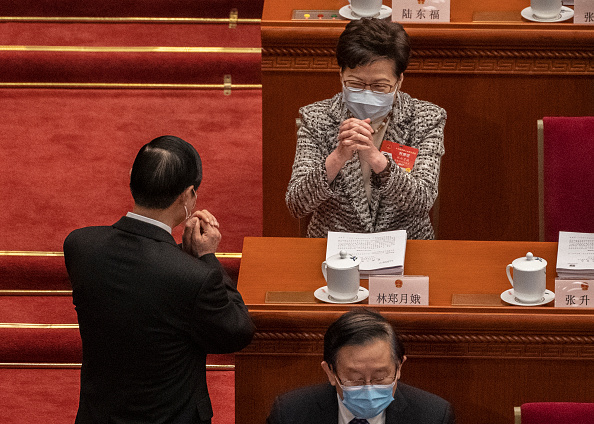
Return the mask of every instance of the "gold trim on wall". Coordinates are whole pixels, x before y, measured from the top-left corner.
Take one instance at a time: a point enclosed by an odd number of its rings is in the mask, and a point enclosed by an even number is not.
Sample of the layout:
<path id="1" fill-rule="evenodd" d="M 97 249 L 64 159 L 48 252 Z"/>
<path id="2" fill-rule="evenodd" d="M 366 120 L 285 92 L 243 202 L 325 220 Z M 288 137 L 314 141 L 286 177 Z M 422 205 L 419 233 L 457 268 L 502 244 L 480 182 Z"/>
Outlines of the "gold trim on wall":
<path id="1" fill-rule="evenodd" d="M 72 295 L 72 290 L 38 290 L 32 289 L 34 290 L 0 290 L 0 296 L 68 296 Z"/>
<path id="2" fill-rule="evenodd" d="M 37 369 L 35 368 L 54 369 L 62 369 L 66 368 L 73 369 L 80 369 L 82 364 L 80 363 L 15 363 L 11 362 L 5 363 L 0 362 L 0 368 Z M 230 365 L 208 364 L 207 363 L 206 368 L 207 371 L 235 371 L 235 365 L 229 364 Z"/>
<path id="3" fill-rule="evenodd" d="M 10 328 L 11 329 L 17 328 L 20 329 L 78 329 L 78 324 L 52 324 L 30 323 L 0 323 L 0 329 Z"/>
<path id="4" fill-rule="evenodd" d="M 32 22 L 55 23 L 65 22 L 70 23 L 155 23 L 188 24 L 230 24 L 235 21 L 238 24 L 255 24 L 259 25 L 262 19 L 250 18 L 238 18 L 234 19 L 226 18 L 197 18 L 153 17 L 41 17 L 1 16 L 0 22 Z"/>
<path id="5" fill-rule="evenodd" d="M 55 256 L 63 256 L 63 252 L 40 251 L 6 251 L 2 250 L 1 252 L 0 250 L 0 256 Z"/>
<path id="6" fill-rule="evenodd" d="M 223 84 L 175 84 L 153 83 L 78 83 L 56 82 L 0 82 L 0 88 L 46 88 L 57 89 L 61 88 L 76 89 L 169 89 L 192 90 L 223 90 L 227 87 Z M 231 89 L 236 90 L 262 90 L 262 84 L 232 84 Z"/>
<path id="7" fill-rule="evenodd" d="M 164 46 L 41 46 L 19 45 L 0 45 L 0 51 L 13 51 L 44 52 L 85 52 L 102 53 L 106 52 L 111 53 L 142 53 L 146 52 L 153 53 L 212 53 L 235 54 L 261 54 L 262 49 L 259 47 L 186 47 Z"/>
<path id="8" fill-rule="evenodd" d="M 54 368 L 58 369 L 62 368 L 81 369 L 81 363 L 16 363 L 8 362 L 6 363 L 0 363 L 0 368 L 42 368 L 46 369 L 47 368 L 51 369 Z"/>
<path id="9" fill-rule="evenodd" d="M 63 252 L 41 251 L 12 251 L 4 250 L 0 252 L 0 256 L 60 256 L 64 256 Z M 218 258 L 235 258 L 242 259 L 242 253 L 226 252 L 216 252 L 215 255 Z"/>

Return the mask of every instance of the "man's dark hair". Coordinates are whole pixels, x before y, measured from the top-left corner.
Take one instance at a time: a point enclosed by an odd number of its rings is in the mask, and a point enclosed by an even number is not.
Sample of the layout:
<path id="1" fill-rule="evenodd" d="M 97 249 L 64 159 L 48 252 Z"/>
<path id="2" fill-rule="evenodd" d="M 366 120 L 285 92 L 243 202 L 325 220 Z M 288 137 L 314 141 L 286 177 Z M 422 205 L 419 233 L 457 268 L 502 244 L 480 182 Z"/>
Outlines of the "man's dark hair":
<path id="1" fill-rule="evenodd" d="M 192 186 L 197 190 L 202 178 L 202 163 L 199 155 L 193 146 L 178 137 L 168 135 L 156 138 L 142 147 L 136 157 L 132 168 L 130 180 L 130 187 L 135 203 L 143 207 L 154 209 L 167 209 L 187 187 Z"/>
<path id="2" fill-rule="evenodd" d="M 394 64 L 394 75 L 399 78 L 408 66 L 410 53 L 409 37 L 401 24 L 394 22 L 388 22 L 382 19 L 362 18 L 348 23 L 339 38 L 336 55 L 339 66 L 343 72 L 346 68 L 352 69 L 362 65 L 367 65 L 381 58 L 390 59 Z"/>
<path id="3" fill-rule="evenodd" d="M 380 314 L 367 309 L 357 309 L 346 313 L 328 327 L 324 339 L 324 361 L 328 364 L 331 369 L 336 369 L 336 360 L 339 350 L 346 346 L 351 346 L 366 345 L 379 339 L 387 341 L 390 345 L 392 349 L 392 355 L 395 363 L 400 364 L 403 362 L 405 352 L 403 344 L 389 322 Z"/>

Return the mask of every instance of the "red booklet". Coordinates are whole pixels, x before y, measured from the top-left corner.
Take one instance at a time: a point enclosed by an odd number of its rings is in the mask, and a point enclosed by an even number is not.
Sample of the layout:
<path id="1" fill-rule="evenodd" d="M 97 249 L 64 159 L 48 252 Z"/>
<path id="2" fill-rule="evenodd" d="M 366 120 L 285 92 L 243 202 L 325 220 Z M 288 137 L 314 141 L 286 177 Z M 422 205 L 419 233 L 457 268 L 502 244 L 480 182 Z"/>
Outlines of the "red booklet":
<path id="1" fill-rule="evenodd" d="M 387 153 L 391 157 L 397 165 L 405 170 L 405 171 L 410 173 L 414 165 L 416 158 L 418 154 L 418 149 L 411 147 L 399 144 L 388 140 L 384 140 L 379 151 Z"/>

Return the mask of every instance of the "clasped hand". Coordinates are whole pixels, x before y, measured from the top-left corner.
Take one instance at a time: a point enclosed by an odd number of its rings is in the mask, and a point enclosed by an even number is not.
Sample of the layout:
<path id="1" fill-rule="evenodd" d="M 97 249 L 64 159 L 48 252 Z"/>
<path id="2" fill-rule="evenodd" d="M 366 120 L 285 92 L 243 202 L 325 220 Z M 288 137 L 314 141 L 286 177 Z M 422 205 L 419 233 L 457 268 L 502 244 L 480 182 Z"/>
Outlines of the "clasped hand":
<path id="1" fill-rule="evenodd" d="M 186 221 L 182 238 L 182 247 L 184 251 L 196 257 L 200 257 L 209 253 L 215 253 L 222 236 L 219 231 L 219 223 L 211 213 L 206 210 L 195 211 L 190 218 Z"/>
<path id="2" fill-rule="evenodd" d="M 373 137 L 374 131 L 370 124 L 370 119 L 361 120 L 356 118 L 349 118 L 340 124 L 338 137 L 339 143 L 336 149 L 337 153 L 345 162 L 351 158 L 355 151 L 358 153 L 360 159 L 368 163 L 374 168 L 374 164 L 380 162 L 377 166 L 381 166 L 382 162 L 385 167 L 385 160 L 380 152 L 374 144 Z"/>

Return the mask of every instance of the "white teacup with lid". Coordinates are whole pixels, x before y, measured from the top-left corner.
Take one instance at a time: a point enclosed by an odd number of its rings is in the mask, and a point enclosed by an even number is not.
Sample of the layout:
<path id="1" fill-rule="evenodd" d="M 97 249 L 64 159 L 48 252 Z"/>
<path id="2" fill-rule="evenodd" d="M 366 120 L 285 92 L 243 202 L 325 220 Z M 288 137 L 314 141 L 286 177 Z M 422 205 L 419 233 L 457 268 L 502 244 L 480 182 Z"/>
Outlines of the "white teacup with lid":
<path id="1" fill-rule="evenodd" d="M 547 262 L 544 258 L 536 257 L 529 251 L 525 257 L 515 259 L 512 263 L 507 265 L 506 272 L 513 289 L 516 300 L 523 303 L 537 303 L 541 301 L 545 293 L 546 287 L 546 268 Z M 513 269 L 513 278 L 509 271 Z"/>
<path id="2" fill-rule="evenodd" d="M 322 264 L 322 272 L 327 283 L 329 298 L 337 301 L 345 301 L 356 300 L 360 285 L 359 268 L 361 260 L 356 256 L 349 254 L 343 249 L 339 253 L 328 258 Z"/>
<path id="3" fill-rule="evenodd" d="M 562 0 L 531 0 L 531 7 L 533 15 L 537 18 L 547 20 L 552 20 L 556 19 L 559 15 L 561 11 L 562 7 Z"/>
<path id="4" fill-rule="evenodd" d="M 356 16 L 363 17 L 374 17 L 379 14 L 382 6 L 382 0 L 349 0 L 350 6 L 352 11 Z"/>

